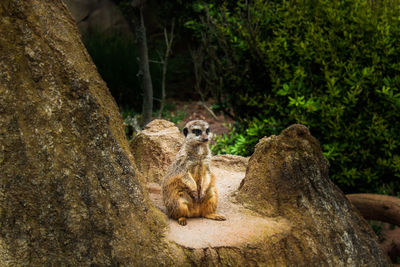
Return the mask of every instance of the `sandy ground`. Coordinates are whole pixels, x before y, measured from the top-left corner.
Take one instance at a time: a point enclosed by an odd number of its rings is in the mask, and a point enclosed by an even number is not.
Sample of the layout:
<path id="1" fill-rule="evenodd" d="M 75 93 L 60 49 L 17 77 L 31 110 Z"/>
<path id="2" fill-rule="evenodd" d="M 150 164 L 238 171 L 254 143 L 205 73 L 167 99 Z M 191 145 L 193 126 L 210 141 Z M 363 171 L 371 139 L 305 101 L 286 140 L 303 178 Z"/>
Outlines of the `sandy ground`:
<path id="1" fill-rule="evenodd" d="M 219 166 L 212 166 L 212 171 L 217 177 L 216 185 L 219 193 L 219 203 L 217 213 L 224 215 L 228 219 L 225 221 L 216 221 L 203 218 L 189 218 L 186 226 L 179 225 L 176 220 L 169 219 L 169 230 L 166 235 L 168 239 L 180 245 L 190 248 L 199 248 L 229 246 L 247 246 L 258 242 L 278 233 L 289 231 L 290 229 L 289 223 L 285 219 L 260 217 L 255 213 L 234 202 L 232 195 L 239 186 L 245 174 L 244 170 L 240 171 L 227 167 L 225 168 L 219 164 Z M 161 197 L 161 193 L 156 184 L 151 184 L 147 188 L 152 188 L 150 191 L 150 198 L 158 208 L 165 212 L 165 208 L 162 203 Z"/>

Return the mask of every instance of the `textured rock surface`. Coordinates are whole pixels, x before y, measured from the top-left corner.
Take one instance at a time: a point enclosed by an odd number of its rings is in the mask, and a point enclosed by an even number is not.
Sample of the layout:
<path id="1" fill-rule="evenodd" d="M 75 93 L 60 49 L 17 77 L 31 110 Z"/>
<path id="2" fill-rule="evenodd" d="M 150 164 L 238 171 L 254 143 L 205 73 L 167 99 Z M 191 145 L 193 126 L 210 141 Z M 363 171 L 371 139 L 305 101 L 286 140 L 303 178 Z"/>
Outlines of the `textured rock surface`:
<path id="1" fill-rule="evenodd" d="M 160 183 L 162 178 L 182 145 L 184 140 L 184 138 L 177 127 L 171 122 L 164 120 L 154 120 L 147 124 L 144 130 L 139 133 L 134 139 L 131 144 L 132 153 L 133 153 L 136 165 L 145 178 L 147 182 L 155 182 Z"/>
<path id="2" fill-rule="evenodd" d="M 312 262 L 317 265 L 323 265 L 327 264 L 336 266 L 355 265 L 381 266 L 387 264 L 387 260 L 379 249 L 375 235 L 364 219 L 362 219 L 348 201 L 342 192 L 331 182 L 328 176 L 328 162 L 323 156 L 320 146 L 317 140 L 311 136 L 307 128 L 301 125 L 293 125 L 277 136 L 265 137 L 259 141 L 249 163 L 246 175 L 238 194 L 238 201 L 266 216 L 280 216 L 292 222 L 293 227 L 285 250 L 296 252 L 285 256 L 286 260 L 303 264 Z M 302 251 L 303 258 L 297 258 L 296 251 Z"/>
<path id="3" fill-rule="evenodd" d="M 117 107 L 80 40 L 80 35 L 65 5 L 60 1 L 44 1 L 40 0 L 20 1 L 1 0 L 0 5 L 0 266 L 88 266 L 92 264 L 100 266 L 159 264 L 168 262 L 168 258 L 163 256 L 164 246 L 160 239 L 165 217 L 149 203 L 137 177 Z"/>

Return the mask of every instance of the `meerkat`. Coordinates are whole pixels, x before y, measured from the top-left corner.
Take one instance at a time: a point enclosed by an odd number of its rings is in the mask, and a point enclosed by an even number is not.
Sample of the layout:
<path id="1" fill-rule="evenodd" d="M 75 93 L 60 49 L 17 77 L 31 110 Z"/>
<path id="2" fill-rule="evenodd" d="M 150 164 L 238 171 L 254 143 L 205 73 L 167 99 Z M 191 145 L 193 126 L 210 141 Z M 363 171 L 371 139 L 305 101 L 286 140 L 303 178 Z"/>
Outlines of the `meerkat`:
<path id="1" fill-rule="evenodd" d="M 218 198 L 217 190 L 215 186 L 215 176 L 210 170 L 211 152 L 209 148 L 209 141 L 212 137 L 208 123 L 202 120 L 194 120 L 187 123 L 183 129 L 183 133 L 185 137 L 185 142 L 177 154 L 175 160 L 170 166 L 162 182 L 163 200 L 169 217 L 177 220 L 179 224 L 183 226 L 187 224 L 186 218 L 195 217 L 203 217 L 215 220 L 227 220 L 224 216 L 216 214 Z"/>

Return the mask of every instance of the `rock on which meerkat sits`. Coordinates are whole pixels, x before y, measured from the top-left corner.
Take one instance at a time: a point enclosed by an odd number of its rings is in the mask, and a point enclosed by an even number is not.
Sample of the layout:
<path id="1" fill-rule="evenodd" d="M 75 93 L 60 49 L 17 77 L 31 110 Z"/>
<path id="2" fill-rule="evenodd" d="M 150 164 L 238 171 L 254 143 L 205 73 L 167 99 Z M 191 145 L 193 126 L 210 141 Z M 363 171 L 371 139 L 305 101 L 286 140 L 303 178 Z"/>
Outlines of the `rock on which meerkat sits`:
<path id="1" fill-rule="evenodd" d="M 388 266 L 388 260 L 379 247 L 375 235 L 363 218 L 361 218 L 342 193 L 328 178 L 328 161 L 323 157 L 319 142 L 312 137 L 308 129 L 301 125 L 294 125 L 284 130 L 280 136 L 265 137 L 259 141 L 250 160 L 230 155 L 213 157 L 211 168 L 216 177 L 216 184 L 219 194 L 218 211 L 226 216 L 226 221 L 214 221 L 201 218 L 190 218 L 186 227 L 180 226 L 175 220 L 169 219 L 169 228 L 166 234 L 167 239 L 184 249 L 192 262 L 207 262 L 211 264 L 234 265 L 247 264 L 251 262 L 263 265 L 316 265 L 341 266 L 345 265 Z M 156 206 L 165 211 L 162 201 L 154 193 L 149 196 Z"/>

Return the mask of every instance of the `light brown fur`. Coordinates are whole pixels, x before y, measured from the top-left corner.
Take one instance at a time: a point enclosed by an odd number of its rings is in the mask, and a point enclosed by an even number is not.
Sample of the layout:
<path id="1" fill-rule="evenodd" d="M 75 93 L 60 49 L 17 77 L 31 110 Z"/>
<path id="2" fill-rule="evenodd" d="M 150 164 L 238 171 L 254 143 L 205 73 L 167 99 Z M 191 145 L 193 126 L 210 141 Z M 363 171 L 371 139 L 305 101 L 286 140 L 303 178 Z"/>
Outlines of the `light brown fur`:
<path id="1" fill-rule="evenodd" d="M 164 178 L 162 186 L 164 203 L 166 207 L 168 215 L 173 219 L 177 219 L 179 224 L 186 225 L 186 218 L 195 217 L 203 217 L 216 220 L 225 220 L 225 216 L 215 214 L 218 200 L 218 194 L 215 185 L 215 176 L 210 170 L 211 152 L 207 143 L 211 139 L 212 135 L 209 131 L 208 123 L 201 120 L 195 120 L 187 123 L 184 128 L 185 142 L 171 165 Z"/>

